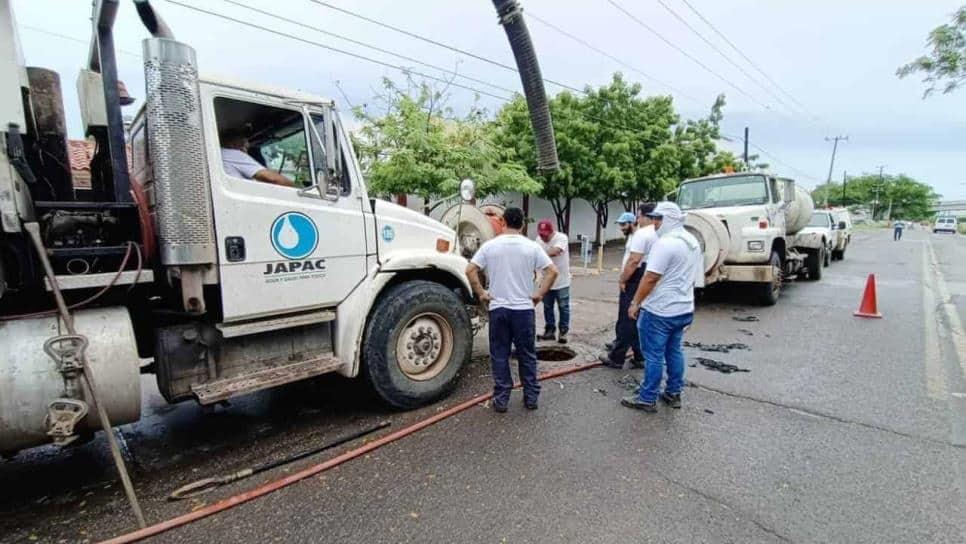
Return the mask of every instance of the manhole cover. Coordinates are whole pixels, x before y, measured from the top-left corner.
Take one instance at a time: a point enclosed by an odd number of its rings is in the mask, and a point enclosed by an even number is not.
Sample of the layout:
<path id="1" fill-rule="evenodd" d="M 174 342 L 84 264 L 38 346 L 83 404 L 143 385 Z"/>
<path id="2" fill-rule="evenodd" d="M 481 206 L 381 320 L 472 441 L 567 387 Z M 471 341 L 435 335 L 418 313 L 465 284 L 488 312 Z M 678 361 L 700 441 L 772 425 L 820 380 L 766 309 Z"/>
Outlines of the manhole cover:
<path id="1" fill-rule="evenodd" d="M 576 352 L 572 349 L 568 347 L 558 346 L 542 346 L 536 348 L 536 352 L 537 360 L 542 361 L 567 361 L 576 357 Z"/>

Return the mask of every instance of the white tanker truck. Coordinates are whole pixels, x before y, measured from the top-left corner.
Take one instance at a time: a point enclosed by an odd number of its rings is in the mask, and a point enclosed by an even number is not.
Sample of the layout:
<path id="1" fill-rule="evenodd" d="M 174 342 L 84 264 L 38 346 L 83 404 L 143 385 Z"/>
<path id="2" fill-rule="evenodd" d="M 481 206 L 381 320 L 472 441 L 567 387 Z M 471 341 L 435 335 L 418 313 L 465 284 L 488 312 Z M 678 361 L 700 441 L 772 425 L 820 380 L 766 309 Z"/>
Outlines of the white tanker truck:
<path id="1" fill-rule="evenodd" d="M 757 303 L 773 306 L 778 300 L 783 278 L 804 275 L 813 280 L 820 279 L 825 258 L 826 245 L 819 234 L 799 232 L 809 224 L 814 205 L 810 195 L 792 180 L 762 173 L 728 173 L 683 181 L 676 193 L 676 201 L 687 214 L 685 228 L 697 237 L 704 253 L 704 274 L 702 287 L 724 282 L 738 282 L 752 285 Z"/>
<path id="2" fill-rule="evenodd" d="M 125 134 L 111 29 L 121 0 L 95 0 L 89 64 L 77 78 L 85 134 L 96 143 L 88 189 L 74 185 L 70 172 L 59 74 L 23 65 L 10 0 L 0 0 L 0 455 L 46 443 L 69 444 L 101 429 L 138 420 L 141 412 L 140 374 L 155 374 L 160 393 L 171 403 L 191 400 L 209 406 L 246 393 L 327 373 L 364 377 L 380 397 L 394 407 L 409 408 L 433 401 L 449 392 L 472 347 L 472 316 L 479 309 L 464 273 L 467 262 L 461 254 L 494 234 L 488 223 L 458 239 L 454 230 L 417 212 L 369 196 L 352 145 L 331 100 L 292 90 L 199 75 L 194 50 L 175 36 L 145 0 L 133 1 L 151 36 L 143 43 L 146 100 Z M 556 167 L 556 151 L 539 67 L 516 0 L 492 0 L 517 60 L 537 140 L 538 164 L 549 171 Z M 295 181 L 295 188 L 238 178 L 223 168 L 221 134 L 245 130 L 249 156 Z M 465 224 L 458 205 L 452 224 Z"/>

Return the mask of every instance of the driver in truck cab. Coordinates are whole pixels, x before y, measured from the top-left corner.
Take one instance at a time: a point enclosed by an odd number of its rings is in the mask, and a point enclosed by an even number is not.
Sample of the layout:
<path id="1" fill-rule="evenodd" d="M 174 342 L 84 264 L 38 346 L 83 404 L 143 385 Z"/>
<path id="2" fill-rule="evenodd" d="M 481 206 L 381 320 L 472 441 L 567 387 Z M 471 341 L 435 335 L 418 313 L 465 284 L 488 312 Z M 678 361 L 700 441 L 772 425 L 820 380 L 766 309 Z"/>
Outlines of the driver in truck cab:
<path id="1" fill-rule="evenodd" d="M 219 136 L 221 145 L 221 151 L 224 170 L 229 176 L 289 187 L 297 187 L 291 179 L 264 166 L 250 156 L 247 152 L 249 145 L 247 133 L 240 129 L 228 129 L 221 132 Z"/>

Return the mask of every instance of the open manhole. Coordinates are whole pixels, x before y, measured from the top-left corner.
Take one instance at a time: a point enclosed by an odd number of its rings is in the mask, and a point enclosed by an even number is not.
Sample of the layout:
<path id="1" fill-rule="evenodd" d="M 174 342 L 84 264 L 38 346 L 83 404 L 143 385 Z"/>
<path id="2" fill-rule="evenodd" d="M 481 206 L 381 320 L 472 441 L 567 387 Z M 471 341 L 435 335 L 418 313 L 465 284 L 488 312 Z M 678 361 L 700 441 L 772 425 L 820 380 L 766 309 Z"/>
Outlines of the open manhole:
<path id="1" fill-rule="evenodd" d="M 561 346 L 541 346 L 536 348 L 536 356 L 538 361 L 568 361 L 576 357 L 576 353 L 572 348 Z"/>

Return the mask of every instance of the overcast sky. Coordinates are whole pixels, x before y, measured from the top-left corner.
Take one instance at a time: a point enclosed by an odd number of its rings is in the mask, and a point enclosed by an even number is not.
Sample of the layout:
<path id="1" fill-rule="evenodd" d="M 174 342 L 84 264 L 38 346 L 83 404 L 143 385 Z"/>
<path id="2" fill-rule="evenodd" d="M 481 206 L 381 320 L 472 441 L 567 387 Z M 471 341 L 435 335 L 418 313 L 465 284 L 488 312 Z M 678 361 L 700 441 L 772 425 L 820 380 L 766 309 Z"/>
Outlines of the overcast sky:
<path id="1" fill-rule="evenodd" d="M 931 184 L 947 199 L 966 199 L 966 90 L 922 100 L 922 87 L 917 78 L 898 80 L 894 74 L 898 66 L 925 52 L 927 31 L 947 20 L 962 0 L 810 0 L 686 0 L 793 98 L 779 91 L 722 40 L 681 0 L 614 0 L 723 79 L 716 76 L 642 27 L 605 0 L 521 0 L 524 9 L 606 52 L 670 88 L 655 83 L 532 19 L 528 20 L 545 78 L 577 87 L 607 83 L 614 70 L 643 85 L 646 94 L 671 94 L 681 114 L 690 117 L 704 116 L 718 93 L 727 95 L 723 132 L 737 136 L 749 125 L 752 142 L 769 153 L 761 158 L 776 171 L 811 187 L 827 178 L 832 145 L 824 139 L 841 133 L 850 139 L 840 144 L 832 178 L 875 171 L 883 164 L 887 173 L 904 173 Z M 401 77 L 395 70 L 156 0 L 154 4 L 179 38 L 197 48 L 201 71 L 300 89 L 357 105 L 369 102 L 382 76 Z M 326 0 L 336 5 L 506 64 L 514 62 L 490 0 Z M 64 37 L 88 41 L 91 3 L 81 0 L 13 0 L 27 64 L 55 69 L 62 75 L 70 136 L 81 137 L 75 87 L 76 71 L 86 63 L 87 47 Z M 244 0 L 246 4 L 434 64 L 510 89 L 521 88 L 517 75 L 504 69 L 367 23 L 307 0 Z M 446 76 L 409 62 L 264 16 L 220 0 L 185 0 L 189 4 L 437 76 Z M 144 87 L 139 55 L 145 33 L 130 2 L 123 2 L 115 30 L 121 76 L 134 96 L 143 97 Z M 661 3 L 678 14 L 772 93 L 764 90 L 677 20 Z M 473 92 L 453 88 L 451 103 L 458 111 L 472 102 Z M 484 95 L 481 102 L 494 111 L 502 101 Z M 502 96 L 508 93 L 468 81 L 456 80 Z M 549 93 L 561 90 L 548 84 Z"/>

